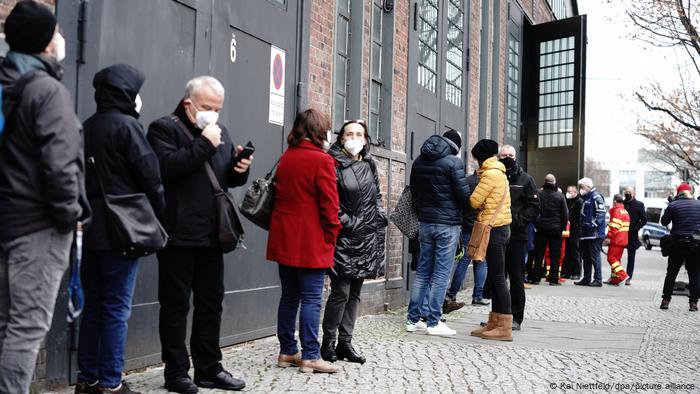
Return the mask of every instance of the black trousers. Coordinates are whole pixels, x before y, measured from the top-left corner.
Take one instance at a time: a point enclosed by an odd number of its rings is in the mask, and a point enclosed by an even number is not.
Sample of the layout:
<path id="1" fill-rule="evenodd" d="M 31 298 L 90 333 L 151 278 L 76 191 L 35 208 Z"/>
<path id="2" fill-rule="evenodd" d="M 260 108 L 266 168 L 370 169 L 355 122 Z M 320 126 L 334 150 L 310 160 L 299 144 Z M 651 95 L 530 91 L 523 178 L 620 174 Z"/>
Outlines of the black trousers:
<path id="1" fill-rule="evenodd" d="M 561 254 L 561 248 L 562 236 L 560 230 L 538 230 L 535 241 L 535 259 L 533 276 L 528 275 L 529 279 L 536 281 L 539 281 L 543 277 L 545 268 L 544 259 L 546 246 L 549 245 L 550 268 L 548 281 L 551 283 L 558 283 L 559 271 L 559 262 Z"/>
<path id="2" fill-rule="evenodd" d="M 324 315 L 322 324 L 323 334 L 323 341 L 351 341 L 359 309 L 361 289 L 363 285 L 364 279 L 350 278 L 343 278 L 330 274 L 331 286 L 331 291 L 325 307 Z"/>
<path id="3" fill-rule="evenodd" d="M 510 228 L 507 224 L 506 226 L 496 227 L 491 230 L 489 243 L 486 255 L 487 267 L 487 282 L 489 283 L 492 294 L 492 311 L 501 314 L 512 314 L 511 305 L 511 301 L 505 277 L 506 255 L 506 249 L 510 236 Z"/>
<path id="4" fill-rule="evenodd" d="M 663 294 L 662 299 L 671 301 L 674 286 L 676 279 L 681 267 L 685 264 L 689 279 L 689 286 L 690 290 L 689 301 L 697 304 L 700 293 L 700 250 L 682 247 L 677 247 L 672 250 L 669 256 L 666 276 L 664 281 Z"/>
<path id="5" fill-rule="evenodd" d="M 526 299 L 524 287 L 524 278 L 525 256 L 527 252 L 527 240 L 511 240 L 506 248 L 506 270 L 510 285 L 510 295 L 512 308 L 513 320 L 520 324 L 523 322 Z"/>
<path id="6" fill-rule="evenodd" d="M 564 261 L 564 265 L 562 268 L 562 274 L 569 276 L 576 276 L 580 277 L 582 274 L 582 264 L 580 252 L 580 241 L 577 237 L 572 236 L 566 239 L 566 248 Z"/>
<path id="7" fill-rule="evenodd" d="M 165 364 L 165 380 L 185 375 L 191 367 L 186 346 L 187 322 L 191 294 L 193 294 L 193 309 L 190 348 L 196 375 L 213 376 L 223 369 L 220 362 L 222 358 L 219 343 L 223 299 L 224 295 L 224 276 L 223 255 L 218 249 L 203 247 L 197 248 L 175 247 L 167 247 L 158 253 L 159 277 L 158 296 L 160 304 L 160 323 L 159 330 L 162 349 L 162 360 Z"/>
<path id="8" fill-rule="evenodd" d="M 634 270 L 635 264 L 637 247 L 627 247 L 627 262 L 626 271 L 629 276 L 629 278 L 632 278 Z"/>

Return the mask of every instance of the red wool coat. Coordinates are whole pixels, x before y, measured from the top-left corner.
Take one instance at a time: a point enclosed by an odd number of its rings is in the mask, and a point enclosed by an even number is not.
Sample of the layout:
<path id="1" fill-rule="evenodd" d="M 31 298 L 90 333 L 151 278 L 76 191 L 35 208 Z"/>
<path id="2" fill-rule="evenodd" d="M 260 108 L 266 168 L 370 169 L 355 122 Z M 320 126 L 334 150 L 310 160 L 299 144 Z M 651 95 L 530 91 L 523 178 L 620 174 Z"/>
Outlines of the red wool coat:
<path id="1" fill-rule="evenodd" d="M 337 189 L 335 163 L 331 156 L 305 139 L 296 147 L 291 147 L 284 152 L 277 168 L 275 176 L 275 199 L 267 245 L 267 259 L 284 265 L 305 268 L 331 268 L 333 264 L 336 239 L 341 229 L 341 225 L 338 218 L 339 204 Z"/>

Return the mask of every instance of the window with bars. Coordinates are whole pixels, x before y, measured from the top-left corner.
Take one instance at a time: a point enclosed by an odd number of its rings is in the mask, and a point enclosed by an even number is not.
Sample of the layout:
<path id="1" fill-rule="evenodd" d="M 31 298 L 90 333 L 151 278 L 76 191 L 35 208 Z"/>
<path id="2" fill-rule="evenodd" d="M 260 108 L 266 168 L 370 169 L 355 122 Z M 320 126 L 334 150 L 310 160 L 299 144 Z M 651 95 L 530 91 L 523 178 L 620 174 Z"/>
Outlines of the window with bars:
<path id="1" fill-rule="evenodd" d="M 538 147 L 543 148 L 573 146 L 574 94 L 574 67 L 575 49 L 574 36 L 541 42 L 539 54 L 539 86 Z"/>
<path id="2" fill-rule="evenodd" d="M 448 20 L 447 29 L 447 39 L 446 74 L 445 99 L 449 102 L 459 107 L 462 107 L 463 77 L 463 50 L 464 30 L 463 28 L 464 16 L 462 0 L 448 0 L 447 9 L 447 16 Z"/>
<path id="3" fill-rule="evenodd" d="M 380 145 L 384 145 L 381 114 L 382 100 L 382 88 L 383 84 L 382 79 L 383 55 L 383 2 L 380 0 L 373 0 L 371 19 L 371 47 L 370 84 L 369 107 L 369 128 L 373 140 Z"/>
<path id="4" fill-rule="evenodd" d="M 566 5 L 564 0 L 548 0 L 548 2 L 554 14 L 557 19 L 565 19 L 567 16 L 567 12 Z"/>
<path id="5" fill-rule="evenodd" d="M 637 172 L 634 170 L 620 170 L 619 173 L 619 193 L 622 194 L 627 187 L 637 188 L 636 179 Z"/>
<path id="6" fill-rule="evenodd" d="M 334 96 L 332 112 L 333 114 L 333 126 L 334 130 L 338 130 L 349 117 L 349 103 L 348 99 L 349 87 L 350 40 L 351 34 L 351 4 L 350 0 L 337 0 L 337 14 L 334 67 Z"/>
<path id="7" fill-rule="evenodd" d="M 422 0 L 420 4 L 419 19 L 419 32 L 418 47 L 419 51 L 418 68 L 418 84 L 431 92 L 436 93 L 437 87 L 438 38 L 438 33 L 439 7 L 436 0 Z"/>
<path id="8" fill-rule="evenodd" d="M 507 83 L 507 101 L 506 105 L 507 109 L 506 124 L 506 136 L 513 140 L 517 140 L 520 122 L 520 99 L 521 95 L 520 86 L 520 52 L 521 48 L 520 41 L 515 35 L 509 33 L 508 52 Z"/>

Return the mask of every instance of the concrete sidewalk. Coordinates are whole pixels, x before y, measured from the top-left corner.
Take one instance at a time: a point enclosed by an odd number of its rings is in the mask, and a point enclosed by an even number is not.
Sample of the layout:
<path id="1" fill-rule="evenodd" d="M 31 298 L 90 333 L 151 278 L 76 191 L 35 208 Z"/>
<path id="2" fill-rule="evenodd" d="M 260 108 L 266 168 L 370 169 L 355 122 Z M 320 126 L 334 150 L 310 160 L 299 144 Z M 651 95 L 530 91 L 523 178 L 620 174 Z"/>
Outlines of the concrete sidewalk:
<path id="1" fill-rule="evenodd" d="M 666 264 L 658 249 L 647 251 L 639 249 L 633 286 L 593 288 L 581 288 L 568 281 L 561 287 L 537 286 L 529 289 L 523 330 L 514 334 L 514 342 L 496 342 L 470 337 L 468 333 L 487 317 L 489 308 L 468 306 L 447 316 L 447 324 L 459 332 L 455 338 L 437 338 L 418 333 L 407 334 L 404 330 L 405 310 L 359 318 L 354 343 L 369 361 L 363 366 L 339 361 L 341 371 L 335 375 L 303 374 L 294 368 L 280 369 L 275 366 L 278 349 L 276 338 L 272 337 L 229 348 L 224 353 L 225 368 L 247 382 L 246 393 L 321 393 L 518 392 L 700 392 L 700 314 L 689 312 L 687 297 L 675 297 L 666 312 L 659 309 Z M 129 374 L 126 378 L 132 388 L 147 393 L 167 393 L 162 387 L 162 368 L 154 368 L 144 372 Z M 609 266 L 603 261 L 603 279 L 609 277 Z M 468 289 L 459 295 L 466 301 L 471 293 Z M 677 280 L 688 280 L 684 270 Z M 224 392 L 216 390 L 200 390 L 200 393 Z M 59 392 L 71 393 L 71 388 Z"/>

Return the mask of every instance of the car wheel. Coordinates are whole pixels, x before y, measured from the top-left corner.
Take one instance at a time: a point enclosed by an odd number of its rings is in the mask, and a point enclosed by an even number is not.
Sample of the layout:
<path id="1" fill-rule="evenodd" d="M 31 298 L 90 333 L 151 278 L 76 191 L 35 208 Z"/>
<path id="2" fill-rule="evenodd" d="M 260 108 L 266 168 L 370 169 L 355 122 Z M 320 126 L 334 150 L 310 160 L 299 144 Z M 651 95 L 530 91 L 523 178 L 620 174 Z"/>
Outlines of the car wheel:
<path id="1" fill-rule="evenodd" d="M 646 250 L 651 250 L 653 246 L 648 236 L 644 238 L 644 246 Z"/>

